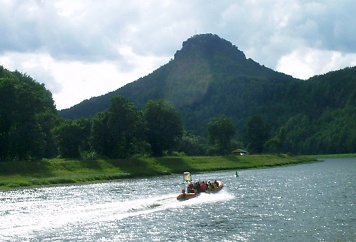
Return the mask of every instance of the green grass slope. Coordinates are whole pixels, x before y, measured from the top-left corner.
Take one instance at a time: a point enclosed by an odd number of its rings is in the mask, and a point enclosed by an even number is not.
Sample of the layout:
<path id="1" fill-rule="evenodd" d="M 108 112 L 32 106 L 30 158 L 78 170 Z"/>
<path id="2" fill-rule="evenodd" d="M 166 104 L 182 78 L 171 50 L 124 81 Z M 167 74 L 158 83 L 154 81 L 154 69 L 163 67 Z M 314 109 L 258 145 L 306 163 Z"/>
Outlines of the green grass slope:
<path id="1" fill-rule="evenodd" d="M 0 189 L 5 189 L 18 187 L 51 185 L 56 184 L 69 184 L 86 182 L 105 181 L 141 177 L 145 177 L 174 174 L 179 174 L 185 171 L 189 171 L 193 173 L 198 173 L 221 170 L 235 170 L 255 168 L 263 168 L 276 166 L 289 165 L 317 161 L 315 157 L 300 156 L 254 155 L 248 156 L 232 156 L 190 157 L 186 156 L 182 157 L 165 157 L 155 158 L 147 157 L 111 160 L 107 159 L 89 160 L 77 160 L 55 159 L 36 161 L 0 162 Z"/>

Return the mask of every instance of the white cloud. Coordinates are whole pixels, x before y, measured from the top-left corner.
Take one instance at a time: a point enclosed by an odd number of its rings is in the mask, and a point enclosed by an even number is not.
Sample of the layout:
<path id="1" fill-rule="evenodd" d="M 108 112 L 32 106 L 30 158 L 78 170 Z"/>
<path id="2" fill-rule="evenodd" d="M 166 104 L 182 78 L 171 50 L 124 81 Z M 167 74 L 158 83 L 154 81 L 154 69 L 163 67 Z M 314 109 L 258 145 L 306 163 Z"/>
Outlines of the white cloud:
<path id="1" fill-rule="evenodd" d="M 356 7 L 352 0 L 335 1 L 331 0 L 293 0 L 289 1 L 271 0 L 214 1 L 198 0 L 194 1 L 186 0 L 179 1 L 167 0 L 163 1 L 155 0 L 140 1 L 106 0 L 99 1 L 89 0 L 61 0 L 53 1 L 31 0 L 26 1 L 18 0 L 9 1 L 0 0 L 0 30 L 2 34 L 0 41 L 0 64 L 11 70 L 17 69 L 44 83 L 52 92 L 59 109 L 69 107 L 85 99 L 112 91 L 151 72 L 168 61 L 181 46 L 182 42 L 196 33 L 213 33 L 233 43 L 249 57 L 262 64 L 274 69 L 303 78 L 348 66 L 355 65 L 356 41 L 356 32 L 352 23 L 356 22 Z"/>
<path id="2" fill-rule="evenodd" d="M 0 63 L 12 71 L 16 70 L 29 75 L 40 83 L 44 83 L 47 89 L 49 89 L 52 93 L 58 109 L 68 108 L 86 99 L 113 91 L 128 83 L 136 80 L 141 77 L 146 75 L 153 70 L 166 63 L 170 57 L 142 56 L 135 55 L 129 48 L 125 48 L 120 51 L 124 57 L 128 59 L 127 65 L 132 65 L 125 68 L 131 70 L 128 72 L 122 70 L 122 66 L 118 66 L 116 62 L 108 61 L 90 63 L 75 61 L 69 61 L 57 60 L 53 58 L 45 53 L 25 54 L 12 53 L 5 57 L 0 57 Z"/>
<path id="3" fill-rule="evenodd" d="M 356 65 L 356 54 L 341 54 L 340 52 L 332 51 L 323 51 L 309 48 L 305 47 L 306 48 L 300 48 L 280 58 L 277 65 L 276 70 L 293 76 L 302 79 L 306 79 L 312 76 L 319 74 L 323 74 L 332 70 L 342 69 L 342 68 L 354 66 Z"/>

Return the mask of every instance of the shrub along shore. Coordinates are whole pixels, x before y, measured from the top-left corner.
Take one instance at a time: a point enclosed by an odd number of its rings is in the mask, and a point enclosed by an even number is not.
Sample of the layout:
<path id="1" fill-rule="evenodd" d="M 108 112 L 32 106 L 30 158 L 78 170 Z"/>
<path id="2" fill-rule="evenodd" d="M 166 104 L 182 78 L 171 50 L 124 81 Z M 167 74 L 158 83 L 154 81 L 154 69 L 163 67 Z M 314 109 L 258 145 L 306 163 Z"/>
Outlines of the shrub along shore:
<path id="1" fill-rule="evenodd" d="M 105 181 L 121 179 L 177 174 L 181 174 L 185 171 L 189 171 L 193 173 L 198 173 L 222 170 L 235 170 L 259 168 L 264 168 L 313 162 L 318 161 L 317 156 L 299 156 L 277 155 L 250 155 L 246 156 L 198 156 L 144 157 L 125 159 L 70 160 L 66 159 L 45 159 L 38 161 L 10 161 L 0 162 L 0 189 L 6 189 L 20 187 L 53 185 Z"/>

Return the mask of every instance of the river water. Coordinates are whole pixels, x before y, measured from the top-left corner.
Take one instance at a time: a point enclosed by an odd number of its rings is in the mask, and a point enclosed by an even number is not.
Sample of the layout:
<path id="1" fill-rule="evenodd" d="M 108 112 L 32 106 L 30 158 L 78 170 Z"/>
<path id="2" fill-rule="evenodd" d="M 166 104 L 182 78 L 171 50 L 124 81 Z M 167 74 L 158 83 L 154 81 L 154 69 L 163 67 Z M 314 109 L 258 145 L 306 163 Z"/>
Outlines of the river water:
<path id="1" fill-rule="evenodd" d="M 266 169 L 242 170 L 237 178 L 234 171 L 217 172 L 193 175 L 193 178 L 203 180 L 218 178 L 226 184 L 221 192 L 214 194 L 203 194 L 197 198 L 181 202 L 175 199 L 182 188 L 182 176 L 167 176 L 144 179 L 135 179 L 93 184 L 20 189 L 0 191 L 0 241 L 356 241 L 356 158 L 337 158 L 315 163 Z"/>

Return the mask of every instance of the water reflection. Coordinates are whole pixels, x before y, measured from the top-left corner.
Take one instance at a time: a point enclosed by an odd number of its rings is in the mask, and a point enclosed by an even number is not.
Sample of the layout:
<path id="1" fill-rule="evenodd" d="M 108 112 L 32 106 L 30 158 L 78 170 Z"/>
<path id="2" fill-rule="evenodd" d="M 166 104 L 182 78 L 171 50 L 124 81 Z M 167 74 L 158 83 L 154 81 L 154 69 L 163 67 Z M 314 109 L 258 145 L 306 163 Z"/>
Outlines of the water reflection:
<path id="1" fill-rule="evenodd" d="M 103 241 L 250 241 L 258 240 L 286 241 L 306 241 L 329 240 L 352 241 L 356 236 L 354 229 L 356 225 L 355 206 L 356 158 L 347 159 L 329 159 L 324 162 L 294 166 L 268 169 L 239 171 L 239 177 L 235 177 L 235 171 L 209 173 L 196 175 L 196 177 L 205 180 L 215 178 L 224 180 L 225 188 L 217 194 L 204 194 L 197 198 L 181 202 L 175 199 L 182 187 L 181 176 L 170 176 L 85 185 L 23 189 L 0 192 L 0 240 L 23 240 L 44 241 L 48 240 Z"/>

